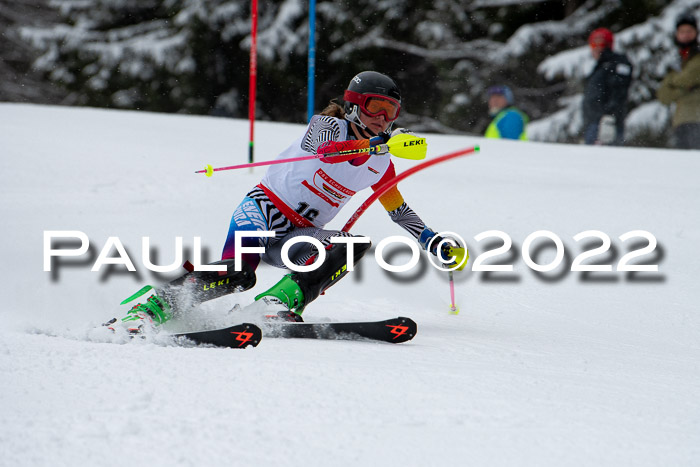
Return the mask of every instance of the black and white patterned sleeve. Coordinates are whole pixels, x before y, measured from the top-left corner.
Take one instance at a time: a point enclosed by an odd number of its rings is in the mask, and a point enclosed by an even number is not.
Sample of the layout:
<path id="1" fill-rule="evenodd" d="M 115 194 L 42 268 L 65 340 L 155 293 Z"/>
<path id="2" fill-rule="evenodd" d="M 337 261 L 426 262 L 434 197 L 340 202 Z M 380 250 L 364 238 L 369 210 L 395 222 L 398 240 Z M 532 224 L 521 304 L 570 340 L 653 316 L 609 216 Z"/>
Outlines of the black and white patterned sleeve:
<path id="1" fill-rule="evenodd" d="M 309 127 L 302 141 L 301 146 L 304 151 L 313 153 L 317 153 L 320 145 L 325 142 L 330 141 L 336 141 L 340 138 L 341 130 L 339 122 L 336 118 L 328 116 L 320 116 Z"/>
<path id="2" fill-rule="evenodd" d="M 423 231 L 426 227 L 425 224 L 417 214 L 404 202 L 403 204 L 396 209 L 388 213 L 392 220 L 407 231 L 417 239 L 418 239 Z"/>

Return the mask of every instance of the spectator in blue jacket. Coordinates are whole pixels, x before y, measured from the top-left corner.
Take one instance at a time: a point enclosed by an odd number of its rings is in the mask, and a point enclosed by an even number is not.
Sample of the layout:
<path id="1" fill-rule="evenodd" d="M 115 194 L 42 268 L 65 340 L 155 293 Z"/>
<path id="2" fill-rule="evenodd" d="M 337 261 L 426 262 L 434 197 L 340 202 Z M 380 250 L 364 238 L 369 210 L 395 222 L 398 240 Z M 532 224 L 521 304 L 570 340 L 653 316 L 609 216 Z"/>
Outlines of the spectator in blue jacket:
<path id="1" fill-rule="evenodd" d="M 522 112 L 514 106 L 514 98 L 512 90 L 506 85 L 491 86 L 487 91 L 488 97 L 489 115 L 494 119 L 486 130 L 485 137 L 490 138 L 498 138 L 520 140 L 527 140 L 526 127 L 529 118 Z"/>

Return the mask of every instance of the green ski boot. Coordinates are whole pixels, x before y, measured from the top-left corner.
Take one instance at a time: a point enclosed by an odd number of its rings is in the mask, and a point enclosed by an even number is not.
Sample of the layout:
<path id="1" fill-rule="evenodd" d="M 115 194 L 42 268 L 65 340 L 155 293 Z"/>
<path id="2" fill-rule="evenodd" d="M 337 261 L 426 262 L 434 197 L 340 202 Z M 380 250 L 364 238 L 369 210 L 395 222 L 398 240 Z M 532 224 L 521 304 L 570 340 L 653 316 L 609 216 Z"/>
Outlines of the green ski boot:
<path id="1" fill-rule="evenodd" d="M 139 303 L 131 308 L 127 313 L 127 316 L 119 320 L 113 320 L 107 323 L 108 327 L 113 330 L 115 325 L 123 328 L 130 334 L 141 334 L 145 329 L 145 327 L 153 328 L 164 323 L 172 318 L 171 306 L 162 298 L 153 292 L 144 303 Z M 121 303 L 129 302 L 133 296 Z M 147 286 L 142 290 L 148 290 L 149 286 Z M 138 297 L 138 293 L 133 295 Z"/>
<path id="2" fill-rule="evenodd" d="M 262 300 L 270 307 L 280 309 L 273 315 L 266 315 L 266 318 L 297 322 L 303 322 L 302 315 L 305 303 L 304 300 L 304 295 L 298 283 L 292 278 L 292 274 L 287 274 L 279 282 L 266 291 L 254 297 L 256 302 Z"/>

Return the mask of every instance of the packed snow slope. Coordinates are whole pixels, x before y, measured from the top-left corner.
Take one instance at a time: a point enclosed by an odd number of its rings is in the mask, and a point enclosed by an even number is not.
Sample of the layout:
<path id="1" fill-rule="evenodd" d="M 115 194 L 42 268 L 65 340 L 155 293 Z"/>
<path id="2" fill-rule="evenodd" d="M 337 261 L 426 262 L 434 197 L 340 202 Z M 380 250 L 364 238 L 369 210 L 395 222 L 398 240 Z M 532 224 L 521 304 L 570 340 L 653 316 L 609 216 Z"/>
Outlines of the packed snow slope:
<path id="1" fill-rule="evenodd" d="M 218 259 L 234 207 L 263 174 L 265 169 L 220 172 L 209 178 L 193 173 L 207 164 L 223 166 L 247 161 L 248 124 L 244 121 L 118 111 L 4 104 L 0 106 L 0 213 L 2 217 L 0 369 L 0 464 L 10 466 L 190 466 L 201 465 L 310 466 L 581 465 L 700 466 L 700 317 L 699 310 L 700 152 L 592 147 L 483 140 L 464 136 L 428 135 L 428 158 L 479 144 L 481 152 L 420 171 L 399 185 L 408 204 L 435 230 L 457 232 L 469 245 L 472 259 L 465 270 L 454 274 L 459 315 L 449 315 L 450 296 L 447 275 L 424 261 L 407 273 L 385 273 L 371 251 L 356 270 L 306 309 L 306 321 L 368 320 L 408 315 L 419 324 L 418 336 L 401 345 L 361 342 L 264 339 L 258 348 L 243 350 L 175 346 L 159 338 L 126 342 L 102 334 L 98 324 L 127 311 L 118 303 L 146 284 L 174 276 L 151 274 L 142 261 L 142 237 L 150 237 L 152 262 L 164 266 L 176 261 L 175 237 L 183 237 L 186 258 L 192 259 L 195 237 L 201 238 L 204 261 Z M 44 271 L 44 234 L 49 231 L 82 231 L 90 240 L 86 255 L 53 261 L 51 272 Z M 256 160 L 271 159 L 302 133 L 304 126 L 259 122 L 256 126 Z M 371 237 L 374 245 L 392 235 L 406 235 L 377 203 L 354 225 L 353 232 Z M 221 309 L 252 302 L 254 295 L 279 279 L 283 271 L 262 265 L 256 289 L 218 300 Z M 611 265 L 610 272 L 571 271 L 578 256 L 601 246 L 607 236 L 611 247 L 580 264 Z M 123 265 L 103 265 L 98 272 L 90 271 L 100 256 L 120 259 L 112 237 L 117 237 L 137 270 L 129 273 Z M 370 192 L 362 192 L 329 227 L 340 228 Z M 410 256 L 406 247 L 384 253 L 391 264 L 405 264 Z M 562 260 L 557 266 L 555 242 L 538 233 L 531 243 L 527 237 L 539 230 L 561 240 Z M 478 265 L 514 265 L 511 272 L 473 271 Z M 618 272 L 625 265 L 658 265 L 658 271 Z M 483 254 L 504 244 L 503 237 L 513 242 L 508 250 L 488 259 Z M 52 248 L 77 249 L 79 242 L 55 242 Z M 649 245 L 648 251 L 628 261 L 622 257 Z M 418 162 L 395 159 L 399 172 Z M 619 237 L 636 230 L 649 233 L 623 241 Z M 602 236 L 574 239 L 579 233 L 592 230 Z M 547 273 L 534 270 L 552 263 L 557 267 Z"/>

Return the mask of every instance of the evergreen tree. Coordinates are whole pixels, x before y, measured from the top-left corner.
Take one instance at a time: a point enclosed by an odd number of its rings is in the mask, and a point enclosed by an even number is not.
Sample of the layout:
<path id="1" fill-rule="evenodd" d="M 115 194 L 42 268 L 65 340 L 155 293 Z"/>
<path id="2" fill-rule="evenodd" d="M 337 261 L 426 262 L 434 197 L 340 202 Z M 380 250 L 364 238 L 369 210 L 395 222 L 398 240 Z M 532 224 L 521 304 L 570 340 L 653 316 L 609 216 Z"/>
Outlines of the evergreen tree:
<path id="1" fill-rule="evenodd" d="M 55 12 L 47 6 L 46 0 L 20 0 L 4 1 L 0 0 L 0 101 L 59 103 L 65 96 L 65 92 L 60 88 L 44 80 L 40 74 L 33 72 L 31 64 L 36 58 L 36 53 L 20 36 L 18 30 L 19 25 L 25 26 L 30 25 L 41 27 L 55 20 Z"/>
<path id="2" fill-rule="evenodd" d="M 604 25 L 617 33 L 617 47 L 629 55 L 637 71 L 630 98 L 629 136 L 642 139 L 645 130 L 636 131 L 649 118 L 664 122 L 667 111 L 654 102 L 655 88 L 676 60 L 671 39 L 675 14 L 690 8 L 700 14 L 700 0 L 628 0 L 393 0 L 389 3 L 366 0 L 320 0 L 317 6 L 315 111 L 322 109 L 332 98 L 339 98 L 352 75 L 371 68 L 394 76 L 404 94 L 404 106 L 399 123 L 419 131 L 482 133 L 490 120 L 487 114 L 485 90 L 492 84 L 507 84 L 514 90 L 518 106 L 530 116 L 532 138 L 550 141 L 577 141 L 580 130 L 580 98 L 583 79 L 592 63 L 586 42 L 589 32 Z M 23 27 L 21 36 L 42 54 L 34 65 L 52 82 L 61 84 L 70 94 L 70 102 L 85 105 L 247 117 L 250 34 L 250 0 L 51 0 L 62 19 L 50 27 Z M 260 0 L 259 9 L 257 118 L 297 122 L 305 122 L 308 25 L 308 3 L 301 0 Z"/>

